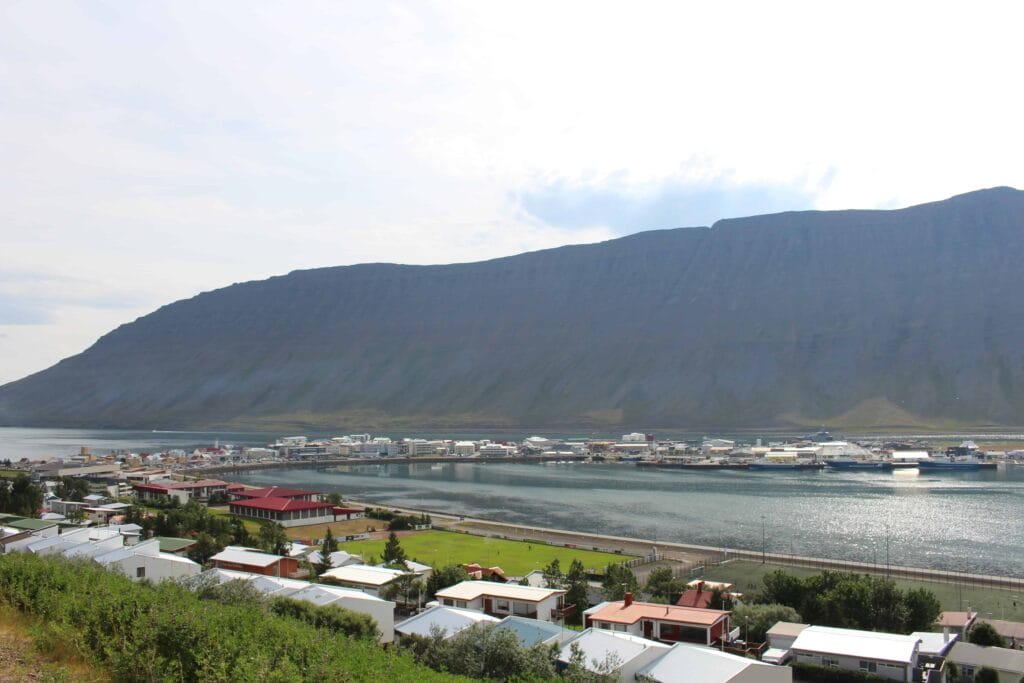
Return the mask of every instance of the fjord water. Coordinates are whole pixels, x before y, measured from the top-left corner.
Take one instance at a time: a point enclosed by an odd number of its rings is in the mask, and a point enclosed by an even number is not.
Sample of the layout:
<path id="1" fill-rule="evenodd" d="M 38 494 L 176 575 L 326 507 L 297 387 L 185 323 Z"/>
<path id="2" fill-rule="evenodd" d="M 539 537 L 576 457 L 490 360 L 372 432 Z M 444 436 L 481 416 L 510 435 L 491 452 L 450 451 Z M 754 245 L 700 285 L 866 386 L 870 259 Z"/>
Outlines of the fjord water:
<path id="1" fill-rule="evenodd" d="M 255 471 L 230 478 L 247 484 L 292 486 L 339 492 L 365 502 L 426 509 L 520 524 L 729 548 L 762 549 L 762 518 L 767 552 L 886 563 L 886 545 L 890 564 L 981 573 L 1021 575 L 1024 571 L 1024 526 L 1019 515 L 1024 503 L 1024 466 L 996 470 L 920 475 L 915 469 L 887 473 L 826 471 L 814 472 L 682 471 L 639 468 L 629 464 L 546 465 L 493 463 L 378 465 L 335 468 Z"/>

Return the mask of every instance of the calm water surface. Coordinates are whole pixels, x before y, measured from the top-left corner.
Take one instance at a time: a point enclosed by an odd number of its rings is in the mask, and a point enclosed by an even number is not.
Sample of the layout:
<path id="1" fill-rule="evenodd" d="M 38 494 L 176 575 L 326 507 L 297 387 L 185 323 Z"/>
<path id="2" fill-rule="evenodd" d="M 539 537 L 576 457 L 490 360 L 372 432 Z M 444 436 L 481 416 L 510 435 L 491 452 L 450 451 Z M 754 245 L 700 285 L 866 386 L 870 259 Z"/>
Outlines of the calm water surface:
<path id="1" fill-rule="evenodd" d="M 240 482 L 263 485 L 277 484 L 339 492 L 363 501 L 428 509 L 516 523 L 722 547 L 761 549 L 763 520 L 767 551 L 885 563 L 886 539 L 891 564 L 1013 575 L 1024 574 L 1024 526 L 1019 519 L 1024 501 L 1024 467 L 961 473 L 919 475 L 915 469 L 888 473 L 854 472 L 780 472 L 647 470 L 626 464 L 541 465 L 492 463 L 381 465 L 339 468 L 260 471 L 234 477 Z"/>

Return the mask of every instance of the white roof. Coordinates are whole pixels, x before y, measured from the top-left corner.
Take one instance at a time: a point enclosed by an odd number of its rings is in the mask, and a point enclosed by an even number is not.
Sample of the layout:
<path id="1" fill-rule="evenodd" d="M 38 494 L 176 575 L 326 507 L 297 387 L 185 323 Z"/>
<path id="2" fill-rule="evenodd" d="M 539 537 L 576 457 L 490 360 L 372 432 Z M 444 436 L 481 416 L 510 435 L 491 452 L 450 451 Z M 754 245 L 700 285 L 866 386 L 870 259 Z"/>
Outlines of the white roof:
<path id="1" fill-rule="evenodd" d="M 211 561 L 222 561 L 237 564 L 264 567 L 270 566 L 284 558 L 280 556 L 269 554 L 238 546 L 228 546 L 221 552 L 211 557 Z"/>
<path id="2" fill-rule="evenodd" d="M 386 602 L 379 598 L 367 594 L 356 589 L 349 589 L 333 586 L 310 584 L 304 588 L 288 596 L 292 599 L 305 601 L 318 605 L 328 605 L 343 599 L 353 599 L 380 602 Z"/>
<path id="3" fill-rule="evenodd" d="M 328 577 L 339 581 L 372 586 L 383 586 L 393 581 L 397 578 L 407 573 L 400 570 L 366 565 L 352 565 L 330 569 L 320 577 Z"/>
<path id="4" fill-rule="evenodd" d="M 812 652 L 908 664 L 912 662 L 920 641 L 917 637 L 902 635 L 818 626 L 809 626 L 798 635 L 792 646 L 793 651 Z"/>
<path id="5" fill-rule="evenodd" d="M 498 623 L 498 619 L 477 611 L 443 606 L 436 606 L 395 625 L 395 631 L 403 635 L 417 635 L 429 637 L 433 628 L 438 627 L 449 637 L 477 623 Z"/>
<path id="6" fill-rule="evenodd" d="M 682 643 L 677 643 L 671 647 L 669 651 L 638 672 L 636 678 L 645 677 L 660 683 L 688 683 L 692 681 L 700 681 L 704 683 L 727 682 L 740 673 L 750 668 L 758 669 L 767 667 L 771 669 L 773 665 L 742 657 L 706 647 Z"/>
<path id="7" fill-rule="evenodd" d="M 590 628 L 583 631 L 576 637 L 564 643 L 559 653 L 558 659 L 563 662 L 570 662 L 573 654 L 572 645 L 577 644 L 583 655 L 585 668 L 589 668 L 593 662 L 604 662 L 612 652 L 621 667 L 650 649 L 658 649 L 667 651 L 671 648 L 667 645 L 628 634 Z"/>
<path id="8" fill-rule="evenodd" d="M 957 633 L 946 634 L 939 632 L 912 632 L 911 636 L 915 637 L 921 640 L 921 644 L 918 651 L 922 654 L 940 656 L 944 656 L 947 650 L 952 647 L 959 637 Z"/>
<path id="9" fill-rule="evenodd" d="M 344 551 L 336 551 L 331 553 L 329 557 L 332 567 L 342 566 L 348 564 L 362 564 L 364 563 L 361 557 Z M 309 561 L 314 564 L 319 564 L 322 560 L 322 553 L 318 550 L 314 550 L 308 556 Z"/>
<path id="10" fill-rule="evenodd" d="M 465 581 L 437 592 L 435 597 L 439 599 L 474 600 L 484 595 L 506 599 L 533 602 L 540 602 L 554 595 L 566 593 L 564 590 L 550 589 L 487 581 Z"/>
<path id="11" fill-rule="evenodd" d="M 979 667 L 986 666 L 1002 671 L 1013 672 L 1017 675 L 1024 673 L 1024 652 L 998 647 L 984 647 L 965 642 L 957 642 L 950 651 L 947 659 L 958 664 L 966 664 Z"/>
<path id="12" fill-rule="evenodd" d="M 790 622 L 780 621 L 774 624 L 766 633 L 768 635 L 791 636 L 796 637 L 810 626 L 805 624 Z"/>

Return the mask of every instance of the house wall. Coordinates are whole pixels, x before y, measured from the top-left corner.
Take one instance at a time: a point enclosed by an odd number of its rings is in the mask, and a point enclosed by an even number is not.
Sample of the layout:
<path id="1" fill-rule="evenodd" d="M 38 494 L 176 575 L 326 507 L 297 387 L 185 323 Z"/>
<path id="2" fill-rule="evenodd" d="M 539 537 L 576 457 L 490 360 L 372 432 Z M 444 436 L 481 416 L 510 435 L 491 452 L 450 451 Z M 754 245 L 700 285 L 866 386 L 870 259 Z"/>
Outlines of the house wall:
<path id="1" fill-rule="evenodd" d="M 836 668 L 852 671 L 860 671 L 860 661 L 874 661 L 877 669 L 870 673 L 892 680 L 909 682 L 912 680 L 913 666 L 881 662 L 867 658 L 844 657 L 835 655 L 824 655 L 817 653 L 810 653 L 802 651 L 794 651 L 795 662 L 820 666 L 825 666 L 824 659 L 836 660 Z"/>
<path id="2" fill-rule="evenodd" d="M 730 679 L 729 683 L 792 683 L 793 679 L 793 669 L 787 666 L 751 666 Z"/>
<path id="3" fill-rule="evenodd" d="M 116 568 L 134 580 L 140 581 L 146 579 L 156 582 L 163 580 L 195 575 L 201 572 L 201 566 L 195 563 L 189 564 L 181 562 L 167 560 L 158 556 L 134 555 L 110 564 L 110 568 Z M 136 576 L 139 567 L 145 567 L 145 577 Z"/>
<path id="4" fill-rule="evenodd" d="M 342 597 L 337 602 L 331 603 L 353 611 L 369 615 L 374 619 L 381 634 L 379 639 L 381 643 L 392 643 L 395 637 L 394 626 L 394 620 L 395 602 L 385 601 L 380 602 Z"/>
<path id="5" fill-rule="evenodd" d="M 215 560 L 214 563 L 217 568 L 239 571 L 269 576 L 284 577 L 286 578 L 298 571 L 298 564 L 297 560 L 290 558 L 280 558 L 282 559 L 266 567 L 248 565 L 220 560 Z"/>

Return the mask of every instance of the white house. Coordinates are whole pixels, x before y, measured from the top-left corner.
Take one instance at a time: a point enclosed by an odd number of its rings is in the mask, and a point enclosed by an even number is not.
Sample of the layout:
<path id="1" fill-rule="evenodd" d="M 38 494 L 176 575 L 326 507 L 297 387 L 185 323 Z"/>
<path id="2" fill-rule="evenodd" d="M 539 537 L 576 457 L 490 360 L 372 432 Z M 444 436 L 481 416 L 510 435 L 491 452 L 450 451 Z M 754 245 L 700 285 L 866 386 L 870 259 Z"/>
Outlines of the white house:
<path id="1" fill-rule="evenodd" d="M 893 680 L 909 682 L 913 680 L 913 673 L 918 661 L 920 639 L 912 636 L 818 626 L 808 626 L 799 633 L 792 645 L 793 659 L 797 663 L 865 672 Z"/>
<path id="2" fill-rule="evenodd" d="M 107 568 L 120 571 L 134 580 L 144 580 L 159 581 L 197 575 L 203 570 L 199 564 L 185 557 L 168 553 L 162 553 L 159 549 L 159 540 L 151 539 L 132 546 L 124 546 L 93 556 L 94 560 Z"/>
<path id="3" fill-rule="evenodd" d="M 400 570 L 383 567 L 353 564 L 345 566 L 333 568 L 324 573 L 320 576 L 321 580 L 329 579 L 343 586 L 354 588 L 378 597 L 385 588 L 400 577 L 409 573 Z"/>
<path id="4" fill-rule="evenodd" d="M 394 639 L 394 613 L 395 603 L 372 596 L 362 591 L 320 584 L 313 584 L 307 581 L 222 569 L 211 569 L 202 574 L 195 586 L 199 586 L 208 581 L 225 583 L 236 580 L 246 581 L 256 590 L 267 597 L 284 597 L 303 601 L 318 605 L 336 605 L 353 611 L 371 616 L 377 624 L 381 643 L 391 643 Z"/>
<path id="5" fill-rule="evenodd" d="M 493 616 L 502 617 L 513 615 L 546 621 L 561 621 L 566 614 L 564 603 L 565 590 L 539 588 L 487 581 L 464 581 L 437 592 L 434 597 L 443 605 L 480 611 Z"/>
<path id="6" fill-rule="evenodd" d="M 484 623 L 498 624 L 499 620 L 479 611 L 436 605 L 395 625 L 394 629 L 397 637 L 408 636 L 412 635 L 426 637 L 432 636 L 435 629 L 443 633 L 445 638 L 451 637 L 475 624 Z"/>
<path id="7" fill-rule="evenodd" d="M 704 683 L 792 683 L 792 669 L 769 664 L 702 646 L 677 642 L 664 654 L 636 673 L 636 680 L 645 683 L 689 683 L 693 681 Z"/>
<path id="8" fill-rule="evenodd" d="M 589 628 L 564 643 L 559 652 L 557 663 L 558 671 L 564 671 L 572 661 L 575 648 L 581 655 L 583 668 L 594 673 L 617 674 L 621 683 L 626 683 L 634 681 L 638 672 L 649 664 L 669 651 L 670 646 L 632 635 Z"/>
<path id="9" fill-rule="evenodd" d="M 953 680 L 949 683 L 960 683 L 964 681 L 973 681 L 975 675 L 981 668 L 988 667 L 998 672 L 1000 683 L 1018 683 L 1024 675 L 1024 652 L 1007 648 L 991 647 L 984 647 L 965 642 L 955 642 L 945 661 L 956 663 L 961 678 Z"/>
<path id="10" fill-rule="evenodd" d="M 625 633 L 670 643 L 687 642 L 703 645 L 713 645 L 728 637 L 730 611 L 697 608 L 633 601 L 632 594 L 627 593 L 624 600 L 600 603 L 584 611 L 585 626 Z"/>

